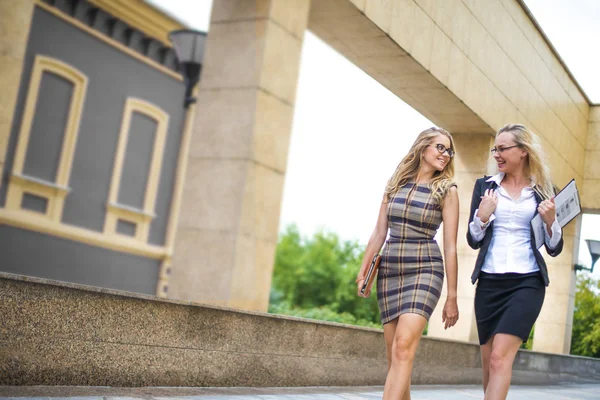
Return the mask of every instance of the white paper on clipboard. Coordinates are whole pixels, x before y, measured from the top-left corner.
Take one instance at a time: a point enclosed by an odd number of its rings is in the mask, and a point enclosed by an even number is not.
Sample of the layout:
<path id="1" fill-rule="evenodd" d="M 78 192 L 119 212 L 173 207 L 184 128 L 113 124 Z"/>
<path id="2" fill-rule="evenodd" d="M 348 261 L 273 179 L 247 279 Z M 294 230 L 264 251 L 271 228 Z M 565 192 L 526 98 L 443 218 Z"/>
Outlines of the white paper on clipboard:
<path id="1" fill-rule="evenodd" d="M 555 197 L 556 218 L 562 229 L 566 225 L 579 214 L 582 213 L 578 190 L 574 179 L 573 178 Z M 544 224 L 540 215 L 538 214 L 531 220 L 531 225 L 534 236 L 536 248 L 540 248 L 544 242 Z"/>

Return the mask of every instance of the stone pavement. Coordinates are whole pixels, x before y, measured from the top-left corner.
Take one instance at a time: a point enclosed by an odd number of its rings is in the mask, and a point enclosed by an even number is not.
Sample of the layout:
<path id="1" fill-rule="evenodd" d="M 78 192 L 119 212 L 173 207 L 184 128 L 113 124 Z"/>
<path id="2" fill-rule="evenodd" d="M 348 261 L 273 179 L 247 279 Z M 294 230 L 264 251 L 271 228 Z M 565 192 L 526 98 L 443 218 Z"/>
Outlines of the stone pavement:
<path id="1" fill-rule="evenodd" d="M 322 387 L 300 388 L 136 388 L 84 387 L 46 387 L 42 386 L 28 387 L 16 387 L 0 386 L 0 400 L 11 399 L 33 399 L 106 400 L 132 400 L 137 399 L 160 400 L 285 400 L 303 399 L 328 400 L 355 400 L 382 399 L 382 387 Z M 563 386 L 512 386 L 508 400 L 600 400 L 600 384 L 582 384 Z M 444 386 L 425 385 L 414 386 L 411 394 L 413 400 L 457 400 L 482 399 L 483 395 L 480 386 Z"/>

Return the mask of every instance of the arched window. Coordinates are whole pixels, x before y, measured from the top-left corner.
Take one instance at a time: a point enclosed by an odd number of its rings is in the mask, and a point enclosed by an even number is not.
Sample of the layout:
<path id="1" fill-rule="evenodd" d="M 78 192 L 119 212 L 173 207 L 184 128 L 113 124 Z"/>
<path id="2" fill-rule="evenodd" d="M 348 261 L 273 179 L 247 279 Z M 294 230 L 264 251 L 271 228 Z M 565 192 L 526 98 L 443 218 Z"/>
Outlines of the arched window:
<path id="1" fill-rule="evenodd" d="M 69 191 L 69 180 L 88 80 L 85 75 L 73 67 L 61 61 L 47 56 L 37 55 L 34 62 L 15 154 L 15 158 L 7 195 L 6 208 L 11 211 L 42 216 L 53 221 L 60 221 L 63 210 L 64 200 Z M 37 108 L 43 109 L 44 113 L 36 113 Z"/>
<path id="2" fill-rule="evenodd" d="M 168 123 L 168 114 L 156 106 L 146 101 L 134 98 L 127 98 L 123 115 L 116 152 L 107 205 L 107 213 L 104 228 L 105 234 L 129 236 L 143 242 L 147 241 L 151 222 L 155 215 L 155 205 Z"/>

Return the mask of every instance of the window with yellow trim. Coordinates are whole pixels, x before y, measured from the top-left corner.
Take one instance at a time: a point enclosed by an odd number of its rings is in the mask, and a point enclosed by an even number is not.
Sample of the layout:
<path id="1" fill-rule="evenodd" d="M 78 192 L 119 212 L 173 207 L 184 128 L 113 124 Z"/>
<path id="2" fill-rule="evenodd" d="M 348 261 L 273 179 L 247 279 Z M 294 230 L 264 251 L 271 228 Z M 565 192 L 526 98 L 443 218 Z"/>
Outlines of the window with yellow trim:
<path id="1" fill-rule="evenodd" d="M 65 199 L 69 191 L 69 180 L 88 81 L 87 77 L 77 69 L 59 60 L 47 56 L 37 55 L 33 64 L 22 121 L 19 133 L 12 172 L 7 192 L 6 209 L 13 212 L 34 215 L 53 221 L 60 221 Z M 36 109 L 43 109 L 44 113 L 36 113 Z"/>
<path id="2" fill-rule="evenodd" d="M 155 206 L 168 124 L 168 114 L 158 107 L 146 101 L 135 98 L 128 98 L 125 104 L 116 152 L 107 205 L 107 211 L 104 229 L 105 234 L 131 237 L 143 242 L 147 242 L 151 223 L 155 216 Z"/>

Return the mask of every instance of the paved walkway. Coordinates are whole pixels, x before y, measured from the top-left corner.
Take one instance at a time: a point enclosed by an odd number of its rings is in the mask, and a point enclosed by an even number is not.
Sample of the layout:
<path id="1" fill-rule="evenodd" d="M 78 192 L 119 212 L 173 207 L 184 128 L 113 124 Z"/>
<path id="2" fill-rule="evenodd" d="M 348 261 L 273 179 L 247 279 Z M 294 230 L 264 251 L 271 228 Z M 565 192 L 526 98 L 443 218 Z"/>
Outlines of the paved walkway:
<path id="1" fill-rule="evenodd" d="M 347 387 L 291 388 L 120 388 L 98 387 L 12 387 L 0 386 L 0 400 L 11 399 L 59 399 L 82 400 L 132 400 L 136 399 L 159 400 L 287 400 L 306 400 L 310 399 L 321 400 L 366 400 L 382 399 L 382 387 Z M 600 400 L 600 384 L 584 385 L 538 387 L 516 386 L 512 387 L 508 397 L 509 400 Z M 413 400 L 466 400 L 484 398 L 479 386 L 414 386 L 411 394 Z"/>

